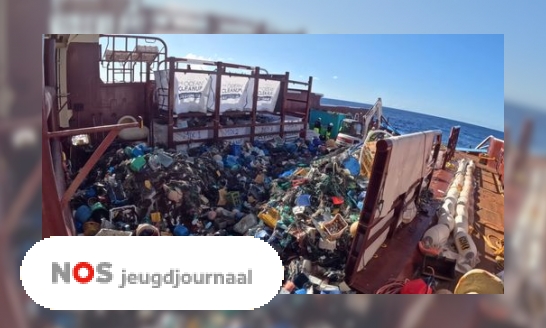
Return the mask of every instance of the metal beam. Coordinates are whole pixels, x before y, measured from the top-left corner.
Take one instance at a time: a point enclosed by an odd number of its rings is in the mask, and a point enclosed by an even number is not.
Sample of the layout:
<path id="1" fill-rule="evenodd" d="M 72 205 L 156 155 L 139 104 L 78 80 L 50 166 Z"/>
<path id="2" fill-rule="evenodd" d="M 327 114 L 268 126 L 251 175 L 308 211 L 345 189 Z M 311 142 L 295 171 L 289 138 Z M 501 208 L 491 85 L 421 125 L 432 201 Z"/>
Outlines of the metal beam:
<path id="1" fill-rule="evenodd" d="M 61 209 L 68 205 L 68 203 L 73 196 L 84 180 L 101 157 L 118 135 L 119 131 L 118 129 L 114 129 L 109 132 L 105 139 L 101 143 L 86 163 L 81 169 L 76 177 L 72 182 L 69 187 L 64 194 L 61 200 Z"/>
<path id="2" fill-rule="evenodd" d="M 73 136 L 83 134 L 91 134 L 108 131 L 112 131 L 114 130 L 118 132 L 126 128 L 133 128 L 138 127 L 142 128 L 143 122 L 142 117 L 138 116 L 139 122 L 110 125 L 100 126 L 66 130 L 51 132 L 48 133 L 48 138 L 57 138 Z"/>

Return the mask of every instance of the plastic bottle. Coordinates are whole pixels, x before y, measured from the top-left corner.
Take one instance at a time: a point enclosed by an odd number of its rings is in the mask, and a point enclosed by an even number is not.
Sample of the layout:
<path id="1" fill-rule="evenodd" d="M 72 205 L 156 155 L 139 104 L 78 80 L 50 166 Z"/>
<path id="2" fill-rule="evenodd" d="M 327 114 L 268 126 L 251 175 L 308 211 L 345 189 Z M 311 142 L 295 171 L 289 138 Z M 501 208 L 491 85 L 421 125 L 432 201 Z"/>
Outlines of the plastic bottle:
<path id="1" fill-rule="evenodd" d="M 162 151 L 159 151 L 156 153 L 158 157 L 158 161 L 166 168 L 170 167 L 174 162 L 173 158 Z"/>

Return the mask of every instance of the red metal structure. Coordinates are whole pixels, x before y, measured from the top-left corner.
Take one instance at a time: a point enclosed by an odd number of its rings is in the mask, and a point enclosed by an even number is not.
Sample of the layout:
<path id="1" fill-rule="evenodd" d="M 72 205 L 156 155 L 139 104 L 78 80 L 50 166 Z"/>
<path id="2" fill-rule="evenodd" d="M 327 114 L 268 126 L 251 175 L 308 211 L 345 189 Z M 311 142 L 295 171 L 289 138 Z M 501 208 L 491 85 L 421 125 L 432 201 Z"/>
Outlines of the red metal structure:
<path id="1" fill-rule="evenodd" d="M 386 186 L 387 178 L 396 172 L 389 172 L 389 168 L 394 171 L 401 168 L 390 165 L 393 150 L 393 140 L 387 139 L 378 141 L 367 193 L 357 229 L 357 234 L 352 244 L 345 270 L 347 284 L 356 290 L 365 293 L 372 293 L 384 284 L 390 275 L 400 273 L 424 232 L 411 231 L 415 226 L 415 222 L 399 229 L 399 225 L 404 209 L 411 203 L 418 204 L 422 190 L 428 190 L 433 174 L 441 144 L 441 131 L 431 131 L 427 133 L 434 138 L 431 149 L 420 149 L 424 154 L 414 154 L 404 163 L 411 166 L 410 161 L 421 162 L 427 154 L 431 156 L 426 170 L 414 181 L 410 181 L 408 189 Z M 377 248 L 373 246 L 382 236 L 385 241 L 385 246 L 392 242 L 392 250 L 387 257 L 383 257 L 370 261 L 372 256 L 376 256 Z M 390 206 L 384 202 L 386 187 L 396 194 L 396 199 L 390 208 L 383 209 L 384 206 Z M 409 235 L 401 230 L 410 230 Z M 401 238 L 392 238 L 400 233 Z M 427 225 L 419 227 L 423 230 Z M 383 216 L 379 213 L 388 213 Z M 363 258 L 368 255 L 367 259 Z"/>
<path id="2" fill-rule="evenodd" d="M 449 137 L 446 151 L 445 151 L 442 165 L 442 169 L 446 169 L 446 164 L 452 159 L 455 154 L 455 151 L 457 146 L 460 129 L 460 126 L 456 126 L 451 128 L 450 135 Z"/>
<path id="3" fill-rule="evenodd" d="M 257 138 L 278 136 L 285 137 L 289 134 L 298 136 L 303 128 L 303 136 L 307 129 L 312 89 L 312 77 L 306 82 L 302 82 L 290 80 L 288 71 L 284 75 L 263 73 L 262 68 L 228 63 L 193 60 L 189 59 L 169 57 L 167 61 L 169 82 L 168 88 L 161 88 L 157 91 L 168 96 L 168 102 L 153 104 L 153 117 L 167 121 L 166 128 L 155 121 L 152 126 L 152 144 L 158 139 L 167 140 L 167 145 L 171 148 L 175 148 L 180 145 L 213 141 L 248 140 L 252 142 Z M 199 74 L 216 75 L 216 84 L 214 108 L 213 113 L 199 113 L 193 112 L 178 114 L 174 112 L 175 73 Z M 220 90 L 222 78 L 227 76 L 252 78 L 254 84 L 252 98 L 252 107 L 250 111 L 240 112 L 220 112 Z M 280 123 L 259 123 L 256 118 L 259 113 L 257 105 L 259 82 L 268 80 L 279 81 L 281 86 L 275 113 L 280 119 Z M 199 118 L 214 122 L 206 127 L 177 127 L 175 120 Z M 226 118 L 239 118 L 246 119 L 249 123 L 222 126 L 221 121 Z M 298 118 L 298 121 L 287 121 L 288 115 Z M 305 89 L 289 87 L 291 85 L 305 86 Z M 205 67 L 200 69 L 194 67 L 197 65 Z"/>
<path id="4" fill-rule="evenodd" d="M 59 53 L 55 46 L 61 36 L 53 36 L 44 42 L 44 99 L 42 109 L 42 175 L 43 179 L 42 206 L 42 237 L 74 235 L 74 227 L 68 203 L 84 179 L 121 130 L 146 125 L 151 128 L 152 143 L 156 143 L 158 138 L 164 138 L 169 147 L 187 146 L 195 142 L 246 140 L 252 141 L 267 137 L 277 136 L 286 138 L 307 130 L 310 105 L 319 98 L 312 94 L 312 77 L 306 82 L 291 81 L 288 73 L 275 75 L 256 67 L 218 62 L 194 61 L 183 58 L 168 57 L 166 44 L 161 39 L 135 36 L 101 35 L 99 42 L 71 42 L 68 46 L 66 58 L 67 95 L 60 95 L 58 69 Z M 432 221 L 433 213 L 420 215 L 409 224 L 399 226 L 407 206 L 418 203 L 423 190 L 427 190 L 429 186 L 436 191 L 446 190 L 450 175 L 446 170 L 435 170 L 441 143 L 441 132 L 428 130 L 425 134 L 428 142 L 411 142 L 404 145 L 417 151 L 405 154 L 402 147 L 393 147 L 395 141 L 389 139 L 378 141 L 366 198 L 346 267 L 346 282 L 355 290 L 365 293 L 373 292 L 389 279 L 402 272 L 424 232 Z M 281 83 L 277 107 L 271 115 L 279 117 L 279 123 L 258 123 L 257 93 L 252 94 L 251 110 L 242 112 L 221 112 L 219 87 L 224 76 L 252 77 L 255 91 L 261 80 L 273 80 Z M 179 73 L 210 73 L 216 76 L 215 108 L 213 112 L 174 114 L 174 74 Z M 62 140 L 78 134 L 93 134 L 98 147 L 73 180 L 67 183 L 63 166 L 63 153 Z M 159 103 L 155 91 L 156 82 L 151 75 L 156 70 L 168 71 L 167 105 Z M 491 157 L 498 159 L 489 167 L 498 172 L 503 182 L 504 158 L 504 142 L 494 139 L 489 149 Z M 460 127 L 453 127 L 444 164 L 460 155 L 454 151 Z M 206 127 L 180 127 L 175 121 L 193 118 L 208 120 L 211 125 Z M 408 165 L 425 168 L 417 175 L 392 179 Z M 68 127 L 61 128 L 59 110 L 65 107 L 71 109 L 73 114 Z M 211 133 L 205 138 L 194 139 L 178 137 L 206 129 Z M 248 123 L 227 126 L 222 124 L 223 119 L 244 117 Z M 482 196 L 484 207 L 489 204 L 498 205 L 497 195 L 492 193 L 488 196 Z M 118 124 L 119 118 L 128 115 L 139 118 L 139 122 Z M 235 135 L 223 134 L 225 129 L 244 129 L 244 133 Z M 495 213 L 490 222 L 498 222 L 503 213 Z M 163 130 L 158 128 L 157 120 L 164 120 Z M 487 180 L 491 175 L 483 167 L 483 175 Z M 211 70 L 196 69 L 195 65 L 205 66 Z M 303 89 L 291 88 L 292 84 L 301 85 Z M 289 116 L 297 117 L 298 121 L 289 121 Z M 384 202 L 387 191 L 391 201 Z M 405 180 L 401 185 L 395 182 Z"/>

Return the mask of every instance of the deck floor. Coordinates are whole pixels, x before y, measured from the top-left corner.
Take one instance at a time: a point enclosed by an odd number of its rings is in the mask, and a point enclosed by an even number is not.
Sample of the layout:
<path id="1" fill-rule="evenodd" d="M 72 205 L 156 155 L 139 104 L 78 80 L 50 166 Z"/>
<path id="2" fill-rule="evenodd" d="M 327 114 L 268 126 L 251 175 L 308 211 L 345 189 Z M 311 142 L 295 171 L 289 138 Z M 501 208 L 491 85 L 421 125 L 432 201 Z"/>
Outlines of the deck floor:
<path id="1" fill-rule="evenodd" d="M 401 226 L 390 240 L 380 248 L 376 255 L 359 274 L 359 280 L 366 282 L 360 288 L 363 293 L 374 293 L 378 289 L 392 280 L 412 279 L 420 276 L 420 271 L 424 258 L 418 248 L 418 243 L 426 230 L 437 222 L 435 210 L 439 206 L 452 179 L 456 169 L 439 170 L 435 171 L 430 187 L 434 197 L 428 207 L 428 213 L 420 213 L 409 225 Z M 486 244 L 483 235 L 488 236 L 493 243 L 504 238 L 504 193 L 497 176 L 490 169 L 478 163 L 478 157 L 465 154 L 457 153 L 454 160 L 464 157 L 473 159 L 476 164 L 475 177 L 476 185 L 475 196 L 470 205 L 469 218 L 469 230 L 480 254 L 480 261 L 476 267 L 495 273 L 499 271 L 493 249 Z M 462 275 L 456 272 L 456 279 L 450 282 L 440 281 L 438 287 L 453 290 L 458 280 Z"/>

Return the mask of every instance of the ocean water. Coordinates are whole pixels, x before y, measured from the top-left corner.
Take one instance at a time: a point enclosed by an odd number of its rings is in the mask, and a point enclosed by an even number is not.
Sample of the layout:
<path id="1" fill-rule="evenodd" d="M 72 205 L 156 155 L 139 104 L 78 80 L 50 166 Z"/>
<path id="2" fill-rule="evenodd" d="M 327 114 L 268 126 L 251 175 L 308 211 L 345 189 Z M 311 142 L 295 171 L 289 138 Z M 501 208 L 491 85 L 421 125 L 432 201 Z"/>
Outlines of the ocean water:
<path id="1" fill-rule="evenodd" d="M 420 113 L 386 107 L 384 105 L 383 110 L 383 114 L 387 119 L 392 127 L 394 127 L 399 133 L 404 134 L 429 130 L 442 130 L 442 141 L 445 145 L 449 138 L 450 131 L 453 126 L 461 126 L 457 147 L 474 148 L 486 138 L 491 135 L 497 138 L 504 140 L 504 132 L 491 129 L 467 123 Z M 326 98 L 322 98 L 321 105 L 340 106 L 345 106 L 371 108 L 373 105 Z"/>

